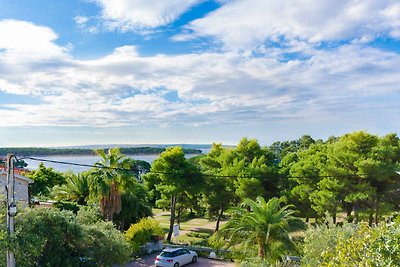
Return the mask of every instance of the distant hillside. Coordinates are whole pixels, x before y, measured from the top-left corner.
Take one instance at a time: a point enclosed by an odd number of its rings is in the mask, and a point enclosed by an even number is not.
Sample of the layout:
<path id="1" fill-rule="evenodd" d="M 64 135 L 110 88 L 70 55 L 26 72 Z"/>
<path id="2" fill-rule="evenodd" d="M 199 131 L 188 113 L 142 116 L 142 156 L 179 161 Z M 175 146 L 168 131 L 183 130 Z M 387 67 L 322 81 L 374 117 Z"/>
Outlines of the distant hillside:
<path id="1" fill-rule="evenodd" d="M 10 147 L 6 148 L 0 148 L 0 156 L 6 156 L 9 152 L 19 156 L 39 156 L 62 155 L 93 155 L 93 149 L 89 148 L 50 148 L 28 147 Z M 150 155 L 159 154 L 165 150 L 165 148 L 159 147 L 124 147 L 120 149 L 122 154 L 131 155 L 145 154 Z M 183 148 L 185 154 L 201 154 L 203 150 L 197 149 L 187 148 Z"/>

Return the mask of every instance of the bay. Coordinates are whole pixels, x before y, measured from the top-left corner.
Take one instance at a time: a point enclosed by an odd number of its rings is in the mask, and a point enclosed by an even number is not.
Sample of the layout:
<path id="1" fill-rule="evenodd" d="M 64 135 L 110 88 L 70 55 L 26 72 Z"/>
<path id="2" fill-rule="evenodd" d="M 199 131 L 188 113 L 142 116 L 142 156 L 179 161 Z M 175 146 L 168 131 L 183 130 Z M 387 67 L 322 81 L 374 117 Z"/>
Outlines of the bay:
<path id="1" fill-rule="evenodd" d="M 77 166 L 65 164 L 28 159 L 23 160 L 29 165 L 26 167 L 30 170 L 36 170 L 41 162 L 47 167 L 50 167 L 59 172 L 63 172 L 72 171 L 78 173 L 84 171 L 90 170 L 90 167 Z M 100 157 L 88 155 L 84 156 L 80 155 L 78 156 L 72 155 L 68 156 L 62 155 L 64 156 L 45 156 L 31 157 L 33 158 L 72 163 L 88 165 L 92 165 L 100 160 Z M 151 154 L 149 155 L 128 155 L 126 156 L 138 160 L 143 160 L 148 162 L 151 164 L 155 159 L 160 156 L 156 154 Z M 186 157 L 187 158 L 193 157 L 201 154 L 187 154 Z"/>

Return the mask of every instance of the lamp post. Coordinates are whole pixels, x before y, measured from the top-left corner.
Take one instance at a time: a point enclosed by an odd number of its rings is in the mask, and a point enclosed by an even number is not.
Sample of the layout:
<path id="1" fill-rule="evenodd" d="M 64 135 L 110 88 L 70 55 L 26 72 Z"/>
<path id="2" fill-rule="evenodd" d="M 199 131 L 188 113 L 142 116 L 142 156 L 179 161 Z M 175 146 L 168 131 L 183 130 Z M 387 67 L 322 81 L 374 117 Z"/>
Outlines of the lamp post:
<path id="1" fill-rule="evenodd" d="M 15 203 L 14 192 L 15 194 L 15 182 L 13 160 L 14 154 L 7 154 L 7 181 L 6 185 L 7 203 L 7 218 L 8 238 L 14 233 L 14 217 L 17 212 L 17 207 Z M 7 251 L 7 267 L 15 267 L 15 259 L 14 254 L 10 248 Z"/>

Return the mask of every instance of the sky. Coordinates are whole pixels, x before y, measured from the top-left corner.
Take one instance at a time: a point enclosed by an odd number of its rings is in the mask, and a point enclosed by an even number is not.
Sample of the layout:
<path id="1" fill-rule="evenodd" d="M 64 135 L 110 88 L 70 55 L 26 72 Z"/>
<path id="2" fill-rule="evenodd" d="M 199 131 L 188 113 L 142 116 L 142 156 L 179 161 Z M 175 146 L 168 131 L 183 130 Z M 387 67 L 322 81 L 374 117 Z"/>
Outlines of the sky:
<path id="1" fill-rule="evenodd" d="M 381 136 L 391 132 L 400 133 L 400 2 L 396 0 L 119 0 L 0 0 L 0 146 L 62 146 L 96 144 L 207 143 L 237 144 L 242 137 L 255 138 L 264 146 L 276 141 L 294 140 L 307 133 L 316 139 L 362 130 Z"/>

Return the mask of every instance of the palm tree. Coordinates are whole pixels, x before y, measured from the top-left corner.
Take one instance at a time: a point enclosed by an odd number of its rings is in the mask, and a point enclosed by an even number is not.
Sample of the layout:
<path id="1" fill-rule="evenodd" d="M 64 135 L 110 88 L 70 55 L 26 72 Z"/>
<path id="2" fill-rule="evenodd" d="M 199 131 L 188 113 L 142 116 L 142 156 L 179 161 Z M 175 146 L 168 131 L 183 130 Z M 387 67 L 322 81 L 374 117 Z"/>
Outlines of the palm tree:
<path id="1" fill-rule="evenodd" d="M 66 176 L 66 183 L 60 186 L 55 186 L 52 191 L 52 192 L 56 199 L 60 200 L 64 200 L 76 202 L 80 205 L 86 205 L 89 195 L 90 190 L 89 187 L 89 174 L 86 172 L 76 174 L 72 172 L 68 172 L 65 176 Z"/>
<path id="2" fill-rule="evenodd" d="M 134 160 L 123 155 L 118 148 L 113 148 L 108 150 L 107 155 L 103 149 L 96 149 L 95 152 L 101 159 L 99 162 L 95 163 L 91 173 L 91 182 L 92 196 L 98 198 L 100 203 L 100 211 L 107 220 L 112 221 L 114 214 L 118 214 L 121 210 L 121 194 L 132 186 L 135 181 L 134 177 L 130 171 L 134 165 Z"/>
<path id="3" fill-rule="evenodd" d="M 267 259 L 278 259 L 277 251 L 284 249 L 289 250 L 294 248 L 294 243 L 288 234 L 300 229 L 304 229 L 304 224 L 300 218 L 293 216 L 296 211 L 290 209 L 294 206 L 288 205 L 281 207 L 282 201 L 277 198 L 273 198 L 266 202 L 264 198 L 260 196 L 254 201 L 250 199 L 244 199 L 241 207 L 231 208 L 232 217 L 217 234 L 220 237 L 228 238 L 229 245 L 235 245 L 242 244 L 247 248 L 257 246 L 258 250 L 258 255 L 262 260 Z"/>

